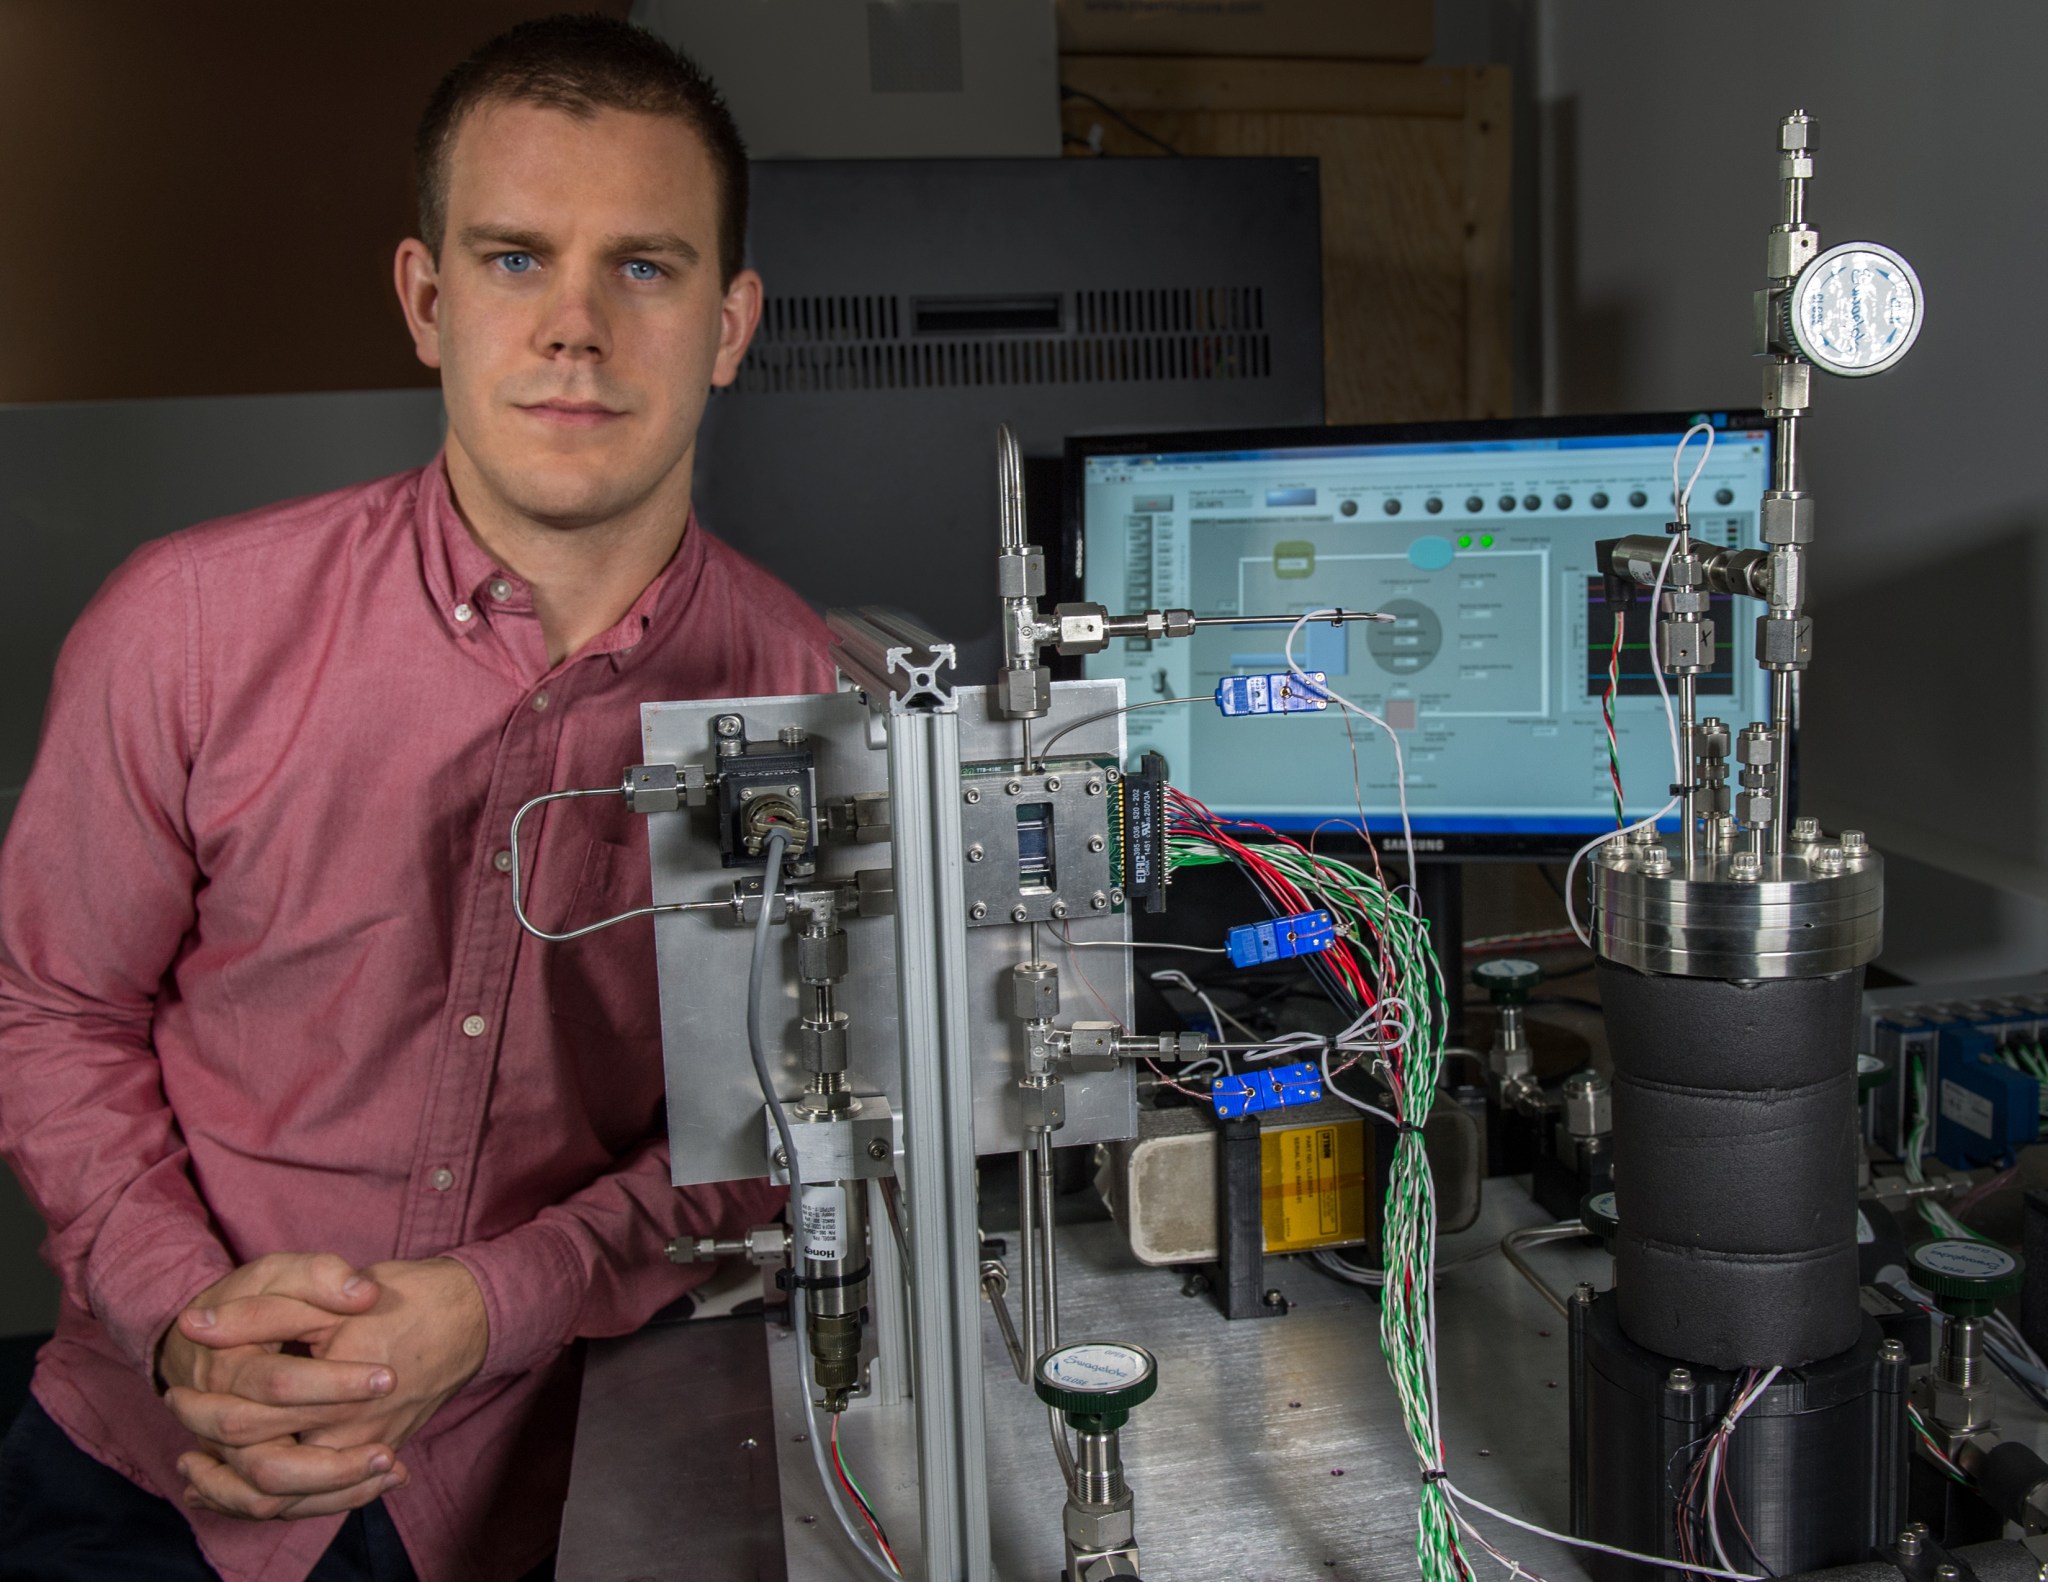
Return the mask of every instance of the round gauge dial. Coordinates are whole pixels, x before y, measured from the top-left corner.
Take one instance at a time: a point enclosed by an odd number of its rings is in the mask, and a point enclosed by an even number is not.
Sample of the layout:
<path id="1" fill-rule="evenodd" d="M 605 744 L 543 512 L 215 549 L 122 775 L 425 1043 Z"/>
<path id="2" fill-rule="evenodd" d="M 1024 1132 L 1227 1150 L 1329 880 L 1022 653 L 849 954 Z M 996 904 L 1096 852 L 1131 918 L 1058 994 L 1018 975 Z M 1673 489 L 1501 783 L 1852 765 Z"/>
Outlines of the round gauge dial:
<path id="1" fill-rule="evenodd" d="M 1134 1407 L 1150 1397 L 1157 1385 L 1156 1361 L 1145 1348 L 1124 1343 L 1092 1341 L 1065 1345 L 1042 1357 L 1035 1371 L 1035 1391 L 1044 1402 L 1064 1412 L 1107 1420 L 1113 1428 Z"/>
<path id="2" fill-rule="evenodd" d="M 1861 377 L 1884 371 L 1901 359 L 1916 339 L 1924 319 L 1924 297 L 1920 281 L 1911 266 L 1897 253 L 1879 244 L 1852 241 L 1826 250 L 1800 273 L 1787 298 L 1786 329 L 1793 344 L 1816 367 L 1838 376 Z"/>

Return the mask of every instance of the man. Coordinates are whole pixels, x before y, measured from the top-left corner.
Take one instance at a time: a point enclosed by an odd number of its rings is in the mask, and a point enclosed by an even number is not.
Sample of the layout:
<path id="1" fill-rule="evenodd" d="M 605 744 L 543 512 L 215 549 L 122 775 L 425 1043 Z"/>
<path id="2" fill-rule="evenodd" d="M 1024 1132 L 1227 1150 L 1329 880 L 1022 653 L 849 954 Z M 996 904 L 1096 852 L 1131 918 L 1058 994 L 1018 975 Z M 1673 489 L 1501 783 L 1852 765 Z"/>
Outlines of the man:
<path id="1" fill-rule="evenodd" d="M 440 371 L 449 422 L 443 456 L 422 471 L 204 526 L 143 548 L 107 583 L 64 647 L 36 766 L 0 857 L 0 1145 L 45 1218 L 64 1309 L 0 1459 L 0 1578 L 513 1579 L 546 1560 L 560 1516 L 576 1391 L 571 1340 L 630 1331 L 693 1283 L 661 1255 L 671 1236 L 735 1231 L 773 1211 L 764 1183 L 677 1194 L 668 1184 L 653 951 L 647 922 L 544 948 L 515 928 L 506 834 L 513 811 L 542 790 L 611 784 L 636 756 L 640 701 L 822 690 L 832 683 L 823 629 L 794 595 L 704 533 L 689 516 L 695 431 L 711 389 L 733 380 L 760 314 L 761 281 L 741 267 L 747 174 L 738 134 L 708 81 L 652 36 L 601 18 L 557 18 L 514 29 L 452 72 L 427 110 L 419 138 L 421 236 L 399 247 L 395 282 L 421 360 Z M 526 905 L 545 924 L 591 921 L 646 901 L 646 828 L 618 802 L 558 803 L 526 829 Z"/>

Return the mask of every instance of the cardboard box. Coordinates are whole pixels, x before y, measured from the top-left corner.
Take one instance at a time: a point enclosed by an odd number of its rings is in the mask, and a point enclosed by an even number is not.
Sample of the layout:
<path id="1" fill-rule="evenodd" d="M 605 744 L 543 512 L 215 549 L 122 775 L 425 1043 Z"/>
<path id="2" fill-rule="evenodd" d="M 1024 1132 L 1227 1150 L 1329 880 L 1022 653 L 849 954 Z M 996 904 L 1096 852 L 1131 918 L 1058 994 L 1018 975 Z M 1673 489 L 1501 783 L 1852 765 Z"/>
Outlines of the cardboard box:
<path id="1" fill-rule="evenodd" d="M 1055 0 L 1061 52 L 1086 54 L 1325 58 L 1418 62 L 1427 58 L 1433 48 L 1433 8 L 1429 0 Z"/>

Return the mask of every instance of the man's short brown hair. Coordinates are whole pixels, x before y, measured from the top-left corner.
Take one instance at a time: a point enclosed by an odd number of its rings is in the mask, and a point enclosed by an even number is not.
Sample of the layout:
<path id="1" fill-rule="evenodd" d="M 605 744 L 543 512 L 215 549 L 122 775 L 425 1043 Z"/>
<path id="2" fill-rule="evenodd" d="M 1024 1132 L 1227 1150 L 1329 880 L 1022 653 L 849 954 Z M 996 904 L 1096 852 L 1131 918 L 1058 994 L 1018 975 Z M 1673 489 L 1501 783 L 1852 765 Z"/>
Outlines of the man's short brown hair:
<path id="1" fill-rule="evenodd" d="M 421 236 L 438 259 L 445 233 L 449 160 L 456 132 L 466 115 L 491 102 L 533 103 L 587 120 L 603 109 L 675 116 L 698 134 L 712 162 L 718 187 L 718 254 L 722 285 L 743 268 L 748 197 L 748 169 L 744 143 L 716 86 L 689 58 L 649 32 L 609 16 L 563 14 L 525 22 L 487 42 L 446 75 L 427 104 L 414 142 Z"/>

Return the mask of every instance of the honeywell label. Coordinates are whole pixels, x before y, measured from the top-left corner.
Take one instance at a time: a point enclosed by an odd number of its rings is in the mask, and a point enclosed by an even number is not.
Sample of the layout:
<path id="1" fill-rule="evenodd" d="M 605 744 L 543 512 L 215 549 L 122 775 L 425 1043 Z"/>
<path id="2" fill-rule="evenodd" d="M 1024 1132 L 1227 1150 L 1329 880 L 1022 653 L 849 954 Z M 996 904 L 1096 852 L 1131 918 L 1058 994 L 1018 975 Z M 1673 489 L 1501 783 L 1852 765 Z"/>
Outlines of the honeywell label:
<path id="1" fill-rule="evenodd" d="M 805 1187 L 800 1211 L 799 1238 L 802 1258 L 818 1260 L 843 1260 L 849 1253 L 846 1217 L 846 1189 L 840 1185 L 820 1185 Z"/>
<path id="2" fill-rule="evenodd" d="M 1990 1101 L 1947 1079 L 1941 1082 L 1940 1111 L 1943 1117 L 1987 1139 L 1992 1138 L 1994 1129 L 1993 1107 Z"/>

